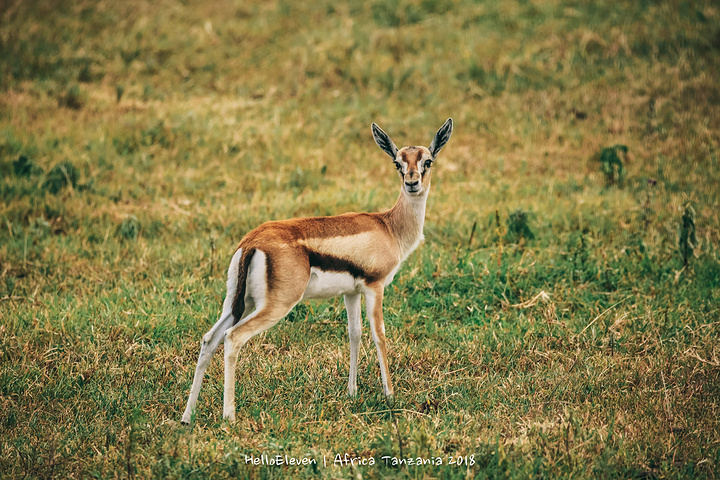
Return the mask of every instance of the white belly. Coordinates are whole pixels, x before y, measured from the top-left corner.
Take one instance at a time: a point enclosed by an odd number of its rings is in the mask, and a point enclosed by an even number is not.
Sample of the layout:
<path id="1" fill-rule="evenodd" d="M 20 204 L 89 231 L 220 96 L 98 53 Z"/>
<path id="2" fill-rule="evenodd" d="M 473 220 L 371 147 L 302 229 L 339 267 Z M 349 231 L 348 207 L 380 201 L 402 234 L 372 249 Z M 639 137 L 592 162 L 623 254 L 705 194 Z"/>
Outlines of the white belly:
<path id="1" fill-rule="evenodd" d="M 348 293 L 358 293 L 362 280 L 355 279 L 350 273 L 322 271 L 312 266 L 310 278 L 302 299 L 325 299 L 330 298 Z"/>

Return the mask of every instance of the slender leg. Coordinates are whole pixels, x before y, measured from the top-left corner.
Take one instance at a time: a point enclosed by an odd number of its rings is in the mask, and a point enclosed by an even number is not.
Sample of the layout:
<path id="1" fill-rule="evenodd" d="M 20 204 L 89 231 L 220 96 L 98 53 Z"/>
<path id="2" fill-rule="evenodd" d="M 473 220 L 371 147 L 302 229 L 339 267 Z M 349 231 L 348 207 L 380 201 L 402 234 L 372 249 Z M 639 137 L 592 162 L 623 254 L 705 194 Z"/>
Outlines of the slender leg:
<path id="1" fill-rule="evenodd" d="M 212 357 L 224 336 L 226 330 L 232 326 L 233 320 L 232 312 L 227 310 L 222 313 L 220 318 L 212 328 L 203 337 L 198 361 L 193 380 L 188 402 L 184 413 L 181 422 L 186 424 L 190 423 L 192 414 L 198 399 L 205 372 L 211 361 Z"/>
<path id="2" fill-rule="evenodd" d="M 257 249 L 252 258 L 246 280 L 246 290 L 256 308 L 251 314 L 225 332 L 225 377 L 223 415 L 226 420 L 233 422 L 235 418 L 235 378 L 239 351 L 252 337 L 270 328 L 279 322 L 302 298 L 310 277 L 310 268 L 307 257 L 303 257 L 300 251 L 297 256 L 286 250 L 279 255 L 271 249 L 265 250 Z"/>
<path id="3" fill-rule="evenodd" d="M 382 284 L 370 285 L 366 293 L 366 306 L 367 314 L 371 329 L 373 340 L 376 346 L 381 373 L 384 395 L 389 396 L 393 396 L 393 389 L 388 366 L 386 340 L 382 309 L 383 293 L 383 288 Z"/>
<path id="4" fill-rule="evenodd" d="M 233 327 L 226 331 L 225 338 L 224 356 L 225 360 L 224 396 L 223 417 L 230 422 L 235 422 L 235 382 L 236 368 L 240 349 L 254 336 L 267 330 L 277 324 L 299 300 L 299 299 L 288 308 L 279 308 L 265 307 L 252 313 L 244 322 Z"/>
<path id="5" fill-rule="evenodd" d="M 362 330 L 361 321 L 361 294 L 345 294 L 344 299 L 347 312 L 348 322 L 348 328 L 350 343 L 350 365 L 348 385 L 348 396 L 353 397 L 357 395 L 357 375 L 358 353 Z"/>
<path id="6" fill-rule="evenodd" d="M 225 333 L 233 325 L 232 306 L 234 297 L 238 284 L 238 268 L 242 253 L 242 249 L 238 249 L 233 256 L 228 269 L 227 290 L 223 306 L 223 311 L 218 321 L 203 337 L 198 361 L 187 405 L 181 421 L 182 423 L 189 424 L 198 399 L 205 372 Z M 243 318 L 255 308 L 253 300 L 246 294 L 246 307 Z"/>

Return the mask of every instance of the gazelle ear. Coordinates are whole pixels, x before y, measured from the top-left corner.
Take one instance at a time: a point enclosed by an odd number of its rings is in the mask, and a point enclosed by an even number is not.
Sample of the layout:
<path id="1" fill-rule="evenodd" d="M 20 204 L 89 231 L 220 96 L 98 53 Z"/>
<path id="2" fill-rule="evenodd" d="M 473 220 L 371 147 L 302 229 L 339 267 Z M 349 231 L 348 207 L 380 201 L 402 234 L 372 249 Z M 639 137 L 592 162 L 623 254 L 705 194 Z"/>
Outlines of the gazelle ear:
<path id="1" fill-rule="evenodd" d="M 396 156 L 398 149 L 394 143 L 388 135 L 376 124 L 372 123 L 371 127 L 373 136 L 378 146 L 385 152 L 394 160 Z"/>
<path id="2" fill-rule="evenodd" d="M 452 118 L 448 118 L 446 122 L 443 125 L 438 131 L 432 141 L 429 147 L 429 150 L 433 157 L 436 157 L 439 152 L 443 147 L 447 143 L 451 136 L 453 128 L 453 123 Z"/>

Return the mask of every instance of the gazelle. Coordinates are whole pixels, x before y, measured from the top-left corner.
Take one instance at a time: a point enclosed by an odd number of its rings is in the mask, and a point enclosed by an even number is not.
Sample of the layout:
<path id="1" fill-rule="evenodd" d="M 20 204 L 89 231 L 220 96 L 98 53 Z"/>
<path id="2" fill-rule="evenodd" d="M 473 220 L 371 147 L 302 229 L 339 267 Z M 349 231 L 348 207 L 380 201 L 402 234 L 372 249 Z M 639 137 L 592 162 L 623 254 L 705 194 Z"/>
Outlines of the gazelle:
<path id="1" fill-rule="evenodd" d="M 432 164 L 452 133 L 452 119 L 448 119 L 435 135 L 429 147 L 406 147 L 398 149 L 389 136 L 373 122 L 372 133 L 377 145 L 392 158 L 401 180 L 401 192 L 393 209 L 378 213 L 348 213 L 343 215 L 267 222 L 247 234 L 241 241 L 231 261 L 228 272 L 227 293 L 220 318 L 203 338 L 187 406 L 182 418 L 182 423 L 190 423 L 206 369 L 223 338 L 225 363 L 223 416 L 226 420 L 235 421 L 235 375 L 239 352 L 249 339 L 275 325 L 302 299 L 320 299 L 343 295 L 347 312 L 350 343 L 350 360 L 348 395 L 355 396 L 359 342 L 361 337 L 361 295 L 365 295 L 367 315 L 379 360 L 384 396 L 392 396 L 393 390 L 388 365 L 382 306 L 384 287 L 390 283 L 401 264 L 422 240 L 426 203 L 430 186 Z"/>

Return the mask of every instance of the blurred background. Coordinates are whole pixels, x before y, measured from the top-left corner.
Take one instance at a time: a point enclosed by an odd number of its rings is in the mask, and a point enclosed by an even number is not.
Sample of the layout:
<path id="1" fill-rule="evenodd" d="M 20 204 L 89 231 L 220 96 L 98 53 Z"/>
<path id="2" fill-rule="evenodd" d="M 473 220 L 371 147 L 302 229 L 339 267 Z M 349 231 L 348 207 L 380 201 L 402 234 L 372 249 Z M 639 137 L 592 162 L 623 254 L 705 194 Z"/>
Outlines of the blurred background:
<path id="1" fill-rule="evenodd" d="M 6 163 L 24 155 L 47 173 L 57 165 L 72 164 L 76 188 L 85 186 L 102 206 L 91 211 L 109 225 L 132 213 L 150 234 L 152 224 L 184 209 L 195 223 L 203 217 L 211 230 L 239 235 L 262 219 L 389 207 L 395 198 L 393 169 L 372 143 L 368 124 L 378 122 L 400 144 L 428 144 L 433 133 L 449 115 L 455 118 L 457 129 L 436 180 L 435 215 L 428 220 L 450 237 L 462 226 L 465 239 L 474 221 L 499 209 L 545 210 L 536 197 L 562 190 L 572 191 L 604 183 L 597 165 L 590 160 L 604 148 L 620 144 L 631 147 L 623 165 L 629 185 L 644 184 L 649 177 L 673 176 L 673 182 L 661 182 L 656 191 L 677 185 L 664 199 L 676 206 L 705 189 L 692 187 L 717 180 L 717 90 L 718 9 L 710 2 L 484 2 L 443 0 L 383 2 L 319 2 L 309 6 L 290 2 L 5 2 L 2 15 L 2 156 Z M 12 211 L 14 217 L 37 217 L 42 211 Z M 266 208 L 258 215 L 247 211 L 248 203 Z M 4 191 L 6 203 L 15 191 Z M 550 199 L 549 211 L 560 207 Z M 713 206 L 704 198 L 701 209 Z"/>

